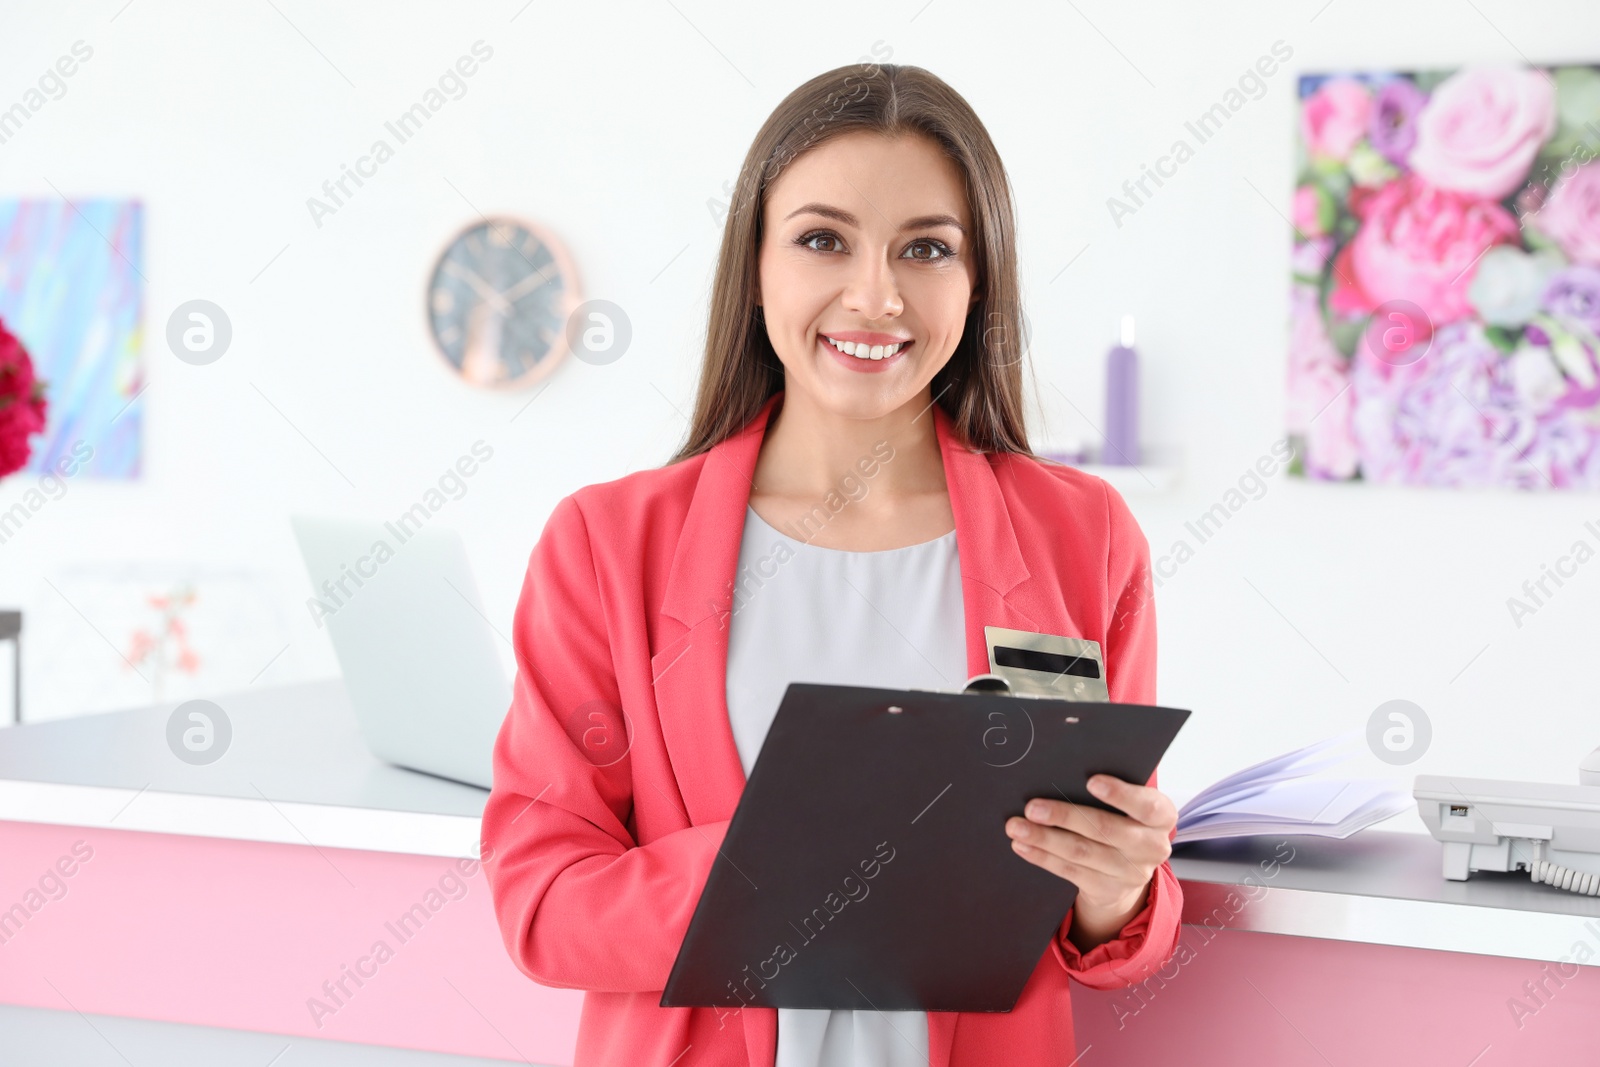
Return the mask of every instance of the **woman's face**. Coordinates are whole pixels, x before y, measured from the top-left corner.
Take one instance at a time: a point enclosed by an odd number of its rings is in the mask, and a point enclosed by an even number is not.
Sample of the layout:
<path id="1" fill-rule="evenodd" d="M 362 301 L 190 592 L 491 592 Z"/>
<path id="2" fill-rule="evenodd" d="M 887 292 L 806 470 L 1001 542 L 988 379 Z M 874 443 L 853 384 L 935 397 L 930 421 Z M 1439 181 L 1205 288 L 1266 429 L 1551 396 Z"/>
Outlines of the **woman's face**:
<path id="1" fill-rule="evenodd" d="M 826 411 L 857 418 L 878 418 L 922 396 L 959 343 L 967 314 L 975 301 L 975 268 L 969 249 L 971 226 L 961 171 L 930 139 L 916 134 L 890 139 L 871 131 L 857 131 L 834 138 L 792 161 L 768 189 L 759 262 L 759 295 L 768 336 L 784 367 L 786 395 L 802 393 Z"/>

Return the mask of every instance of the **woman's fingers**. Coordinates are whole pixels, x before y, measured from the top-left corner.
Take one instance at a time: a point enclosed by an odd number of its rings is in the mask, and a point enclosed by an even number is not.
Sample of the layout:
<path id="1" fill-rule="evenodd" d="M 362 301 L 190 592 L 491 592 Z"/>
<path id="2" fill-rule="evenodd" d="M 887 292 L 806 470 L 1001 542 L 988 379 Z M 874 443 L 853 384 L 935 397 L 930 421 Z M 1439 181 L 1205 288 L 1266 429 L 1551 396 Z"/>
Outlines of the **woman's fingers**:
<path id="1" fill-rule="evenodd" d="M 1171 799 L 1156 789 L 1127 782 L 1105 774 L 1097 774 L 1088 778 L 1087 787 L 1096 797 L 1125 813 L 1133 820 L 1144 825 L 1169 830 L 1177 823 L 1177 810 Z"/>
<path id="2" fill-rule="evenodd" d="M 1106 811 L 1059 799 L 1035 798 L 1029 802 L 1025 811 L 1026 821 L 1035 825 L 1067 830 L 1125 851 L 1137 847 L 1142 825 L 1126 815 Z"/>
<path id="3" fill-rule="evenodd" d="M 1121 812 L 1111 812 L 1061 799 L 1035 798 L 1028 803 L 1024 817 L 1011 817 L 1005 827 L 1017 855 L 1075 884 L 1086 901 L 1111 902 L 1122 900 L 1148 885 L 1155 869 L 1171 855 L 1170 834 L 1178 815 L 1170 799 L 1156 789 L 1140 786 L 1103 774 L 1090 777 L 1091 792 Z"/>
<path id="4" fill-rule="evenodd" d="M 1148 880 L 1149 872 L 1141 861 L 1149 858 L 1138 854 L 1132 856 L 1114 845 L 1087 837 L 1074 831 L 1034 823 L 1029 820 L 1013 818 L 1007 822 L 1007 831 L 1015 844 L 1026 846 L 1028 851 L 1017 849 L 1018 853 L 1033 861 L 1048 860 L 1039 864 L 1060 873 L 1061 865 L 1070 865 L 1075 869 L 1096 872 L 1129 884 L 1142 884 Z M 1148 869 L 1160 863 L 1157 859 Z"/>
<path id="5" fill-rule="evenodd" d="M 1065 857 L 1057 851 L 1036 845 L 1027 845 L 1013 838 L 1013 847 L 1022 858 L 1075 885 L 1085 900 L 1108 901 L 1120 899 L 1132 888 L 1142 884 L 1135 871 L 1128 871 L 1120 878 L 1102 869 L 1084 864 Z"/>

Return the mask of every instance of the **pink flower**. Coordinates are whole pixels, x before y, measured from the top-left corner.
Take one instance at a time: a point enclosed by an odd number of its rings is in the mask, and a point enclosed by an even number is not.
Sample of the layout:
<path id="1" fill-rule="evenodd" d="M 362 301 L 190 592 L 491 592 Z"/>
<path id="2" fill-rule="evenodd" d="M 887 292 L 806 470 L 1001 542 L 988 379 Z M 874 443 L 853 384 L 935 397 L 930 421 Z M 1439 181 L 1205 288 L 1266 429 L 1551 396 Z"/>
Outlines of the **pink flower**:
<path id="1" fill-rule="evenodd" d="M 1324 236 L 1331 226 L 1333 213 L 1331 200 L 1313 184 L 1299 186 L 1294 195 L 1291 209 L 1294 228 L 1305 238 L 1314 238 Z"/>
<path id="2" fill-rule="evenodd" d="M 1389 301 L 1402 300 L 1416 304 L 1431 321 L 1430 330 L 1470 315 L 1468 295 L 1478 260 L 1489 247 L 1519 239 L 1518 221 L 1498 203 L 1434 188 L 1414 175 L 1404 175 L 1381 188 L 1357 210 L 1363 216 L 1360 229 L 1337 264 L 1342 273 L 1341 310 L 1372 310 Z"/>
<path id="3" fill-rule="evenodd" d="M 1417 139 L 1409 161 L 1413 170 L 1438 188 L 1491 200 L 1503 199 L 1525 181 L 1538 150 L 1556 129 L 1555 88 L 1543 71 L 1509 67 L 1464 68 L 1437 85 L 1417 120 Z"/>
<path id="4" fill-rule="evenodd" d="M 31 452 L 27 438 L 45 430 L 48 405 L 45 395 L 45 382 L 36 379 L 31 358 L 22 343 L 0 321 L 0 477 L 25 467 Z"/>
<path id="5" fill-rule="evenodd" d="M 1348 479 L 1356 473 L 1358 457 L 1350 422 L 1353 398 L 1348 387 L 1347 362 L 1328 340 L 1321 318 L 1317 292 L 1314 286 L 1299 284 L 1292 286 L 1289 376 L 1288 432 L 1306 436 L 1305 470 L 1309 476 L 1327 479 Z"/>
<path id="6" fill-rule="evenodd" d="M 1357 358 L 1368 363 L 1370 368 L 1383 377 L 1389 377 L 1399 368 L 1409 366 L 1425 356 L 1434 332 L 1434 324 L 1426 315 L 1418 316 L 1415 307 L 1400 302 L 1386 307 L 1370 319 L 1357 347 Z"/>
<path id="7" fill-rule="evenodd" d="M 1334 78 L 1325 82 L 1304 102 L 1301 113 L 1302 134 L 1310 156 L 1343 161 L 1366 133 L 1371 107 L 1370 91 L 1361 82 L 1348 78 Z"/>
<path id="8" fill-rule="evenodd" d="M 1348 480 L 1358 472 L 1359 455 L 1352 427 L 1354 397 L 1349 387 L 1349 380 L 1343 368 L 1320 363 L 1308 373 L 1313 389 L 1318 395 L 1327 397 L 1319 411 L 1312 414 L 1312 420 L 1305 431 L 1306 441 L 1305 470 L 1314 477 L 1332 480 Z"/>
<path id="9" fill-rule="evenodd" d="M 1600 265 L 1600 163 L 1590 162 L 1577 168 L 1572 174 L 1555 186 L 1544 205 L 1527 219 L 1528 223 L 1554 240 L 1566 255 L 1574 262 Z"/>

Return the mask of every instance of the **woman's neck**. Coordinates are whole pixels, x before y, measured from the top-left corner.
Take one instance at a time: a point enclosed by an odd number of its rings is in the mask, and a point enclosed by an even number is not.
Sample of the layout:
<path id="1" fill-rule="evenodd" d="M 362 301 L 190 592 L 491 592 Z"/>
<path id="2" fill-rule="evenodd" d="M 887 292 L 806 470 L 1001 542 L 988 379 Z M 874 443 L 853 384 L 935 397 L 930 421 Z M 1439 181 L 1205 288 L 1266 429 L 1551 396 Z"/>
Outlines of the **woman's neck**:
<path id="1" fill-rule="evenodd" d="M 856 551 L 876 551 L 929 541 L 954 529 L 954 523 L 932 411 L 926 397 L 873 420 L 841 416 L 786 392 L 780 408 L 767 428 L 753 476 L 750 505 L 764 521 L 795 538 L 818 546 Z"/>

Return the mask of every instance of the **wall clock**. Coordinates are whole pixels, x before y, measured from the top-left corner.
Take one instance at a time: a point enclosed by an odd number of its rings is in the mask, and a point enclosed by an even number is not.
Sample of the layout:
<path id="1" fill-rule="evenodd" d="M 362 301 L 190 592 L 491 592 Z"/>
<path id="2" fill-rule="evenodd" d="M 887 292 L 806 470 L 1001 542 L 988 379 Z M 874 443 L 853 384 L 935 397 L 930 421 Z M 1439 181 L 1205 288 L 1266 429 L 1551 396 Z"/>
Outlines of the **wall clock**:
<path id="1" fill-rule="evenodd" d="M 436 347 L 449 366 L 471 385 L 493 388 L 521 388 L 535 383 L 551 373 L 568 351 L 566 328 L 568 317 L 581 301 L 575 269 L 562 244 L 538 224 L 504 215 L 480 220 L 463 228 L 444 248 L 431 271 L 426 294 L 427 321 Z"/>

